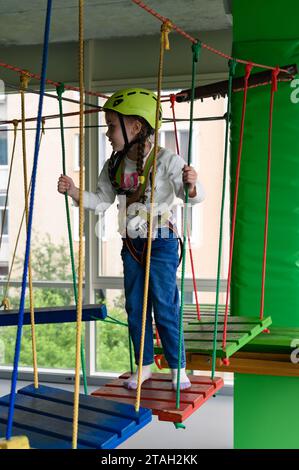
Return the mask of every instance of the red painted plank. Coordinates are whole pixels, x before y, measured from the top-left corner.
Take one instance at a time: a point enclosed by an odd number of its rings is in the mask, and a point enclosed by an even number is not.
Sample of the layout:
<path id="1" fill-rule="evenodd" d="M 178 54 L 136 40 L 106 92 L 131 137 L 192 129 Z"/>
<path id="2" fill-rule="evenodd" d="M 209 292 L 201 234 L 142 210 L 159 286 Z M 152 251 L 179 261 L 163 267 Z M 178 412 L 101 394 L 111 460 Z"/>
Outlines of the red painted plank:
<path id="1" fill-rule="evenodd" d="M 223 379 L 216 377 L 212 380 L 209 376 L 189 376 L 192 386 L 191 388 L 185 391 L 181 391 L 180 398 L 180 409 L 176 409 L 176 392 L 171 389 L 172 382 L 170 374 L 158 374 L 153 374 L 152 379 L 146 381 L 142 384 L 141 406 L 152 409 L 153 414 L 158 415 L 159 420 L 177 422 L 182 422 L 186 419 L 196 410 L 205 403 L 207 399 L 215 394 L 223 385 Z M 92 395 L 134 405 L 136 402 L 136 390 L 128 390 L 123 385 L 123 380 L 129 377 L 130 373 L 126 373 L 119 378 L 92 393 Z"/>
<path id="2" fill-rule="evenodd" d="M 142 385 L 142 390 L 157 390 L 172 391 L 172 382 L 166 382 L 150 380 L 146 380 Z M 187 390 L 189 394 L 193 394 L 197 395 L 201 393 L 206 395 L 207 391 L 210 387 L 214 389 L 213 385 L 205 384 L 195 384 L 193 383 L 191 388 Z M 118 379 L 114 381 L 106 384 L 106 386 L 113 387 L 123 387 L 123 379 Z"/>

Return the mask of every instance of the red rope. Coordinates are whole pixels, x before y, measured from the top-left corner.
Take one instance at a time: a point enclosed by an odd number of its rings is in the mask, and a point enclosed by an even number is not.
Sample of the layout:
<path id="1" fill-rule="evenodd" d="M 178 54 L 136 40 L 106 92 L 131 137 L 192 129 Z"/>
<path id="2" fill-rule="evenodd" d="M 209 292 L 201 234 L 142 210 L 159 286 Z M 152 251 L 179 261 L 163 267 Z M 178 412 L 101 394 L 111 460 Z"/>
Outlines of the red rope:
<path id="1" fill-rule="evenodd" d="M 171 23 L 172 28 L 184 37 L 193 43 L 197 43 L 199 39 L 196 39 L 177 26 L 172 21 L 165 17 L 161 15 L 141 1 L 139 0 L 132 0 L 134 3 L 164 23 L 166 21 Z M 232 60 L 232 57 L 216 49 L 202 42 L 201 43 L 202 47 L 208 50 L 213 53 L 218 55 L 224 58 Z M 252 62 L 249 62 L 245 60 L 239 59 L 234 59 L 239 63 L 246 64 L 261 68 L 272 70 L 276 70 L 276 67 L 269 66 Z M 288 71 L 283 69 L 279 69 L 279 71 L 283 71 L 289 73 Z"/>
<path id="2" fill-rule="evenodd" d="M 15 66 L 2 62 L 0 62 L 0 67 L 2 67 L 16 72 L 20 74 L 24 74 L 25 73 L 31 77 L 37 79 L 37 80 L 41 80 L 41 79 L 40 75 L 33 73 L 27 71 Z M 106 98 L 107 100 L 108 96 L 98 92 L 94 92 L 86 90 L 85 93 L 88 95 Z M 77 87 L 76 87 L 68 85 L 64 85 L 64 88 L 67 90 L 75 91 L 79 92 L 81 90 Z M 45 79 L 46 83 L 52 85 L 56 87 L 60 85 L 60 82 L 57 82 L 49 79 Z"/>
<path id="3" fill-rule="evenodd" d="M 193 255 L 191 245 L 190 234 L 189 227 L 187 228 L 188 236 L 188 242 L 190 258 L 192 272 L 193 286 L 194 291 L 195 295 L 197 313 L 197 317 L 199 321 L 200 319 L 200 309 L 198 297 L 198 293 L 196 281 L 194 263 L 193 259 Z M 175 109 L 176 95 L 172 94 L 169 96 L 170 100 L 173 118 L 175 135 L 176 147 L 178 155 L 180 154 L 179 147 L 178 137 L 177 126 L 176 122 Z"/>
<path id="4" fill-rule="evenodd" d="M 6 120 L 0 121 L 0 125 L 10 124 L 14 124 L 15 122 L 19 122 L 18 123 L 22 121 L 21 119 L 18 120 L 16 119 L 12 120 Z M 61 115 L 57 114 L 55 115 L 51 115 L 43 116 L 42 118 L 43 120 L 52 119 L 56 119 L 60 117 L 60 116 Z M 93 109 L 91 110 L 86 110 L 85 109 L 84 114 L 89 114 L 102 111 L 102 109 Z M 64 117 L 68 117 L 72 116 L 79 115 L 79 112 L 71 112 L 67 113 L 63 114 Z M 30 117 L 32 118 L 27 118 L 26 117 L 25 122 L 32 122 L 37 120 L 37 117 Z"/>
<path id="5" fill-rule="evenodd" d="M 270 198 L 271 171 L 272 142 L 273 113 L 274 99 L 274 94 L 277 90 L 277 76 L 279 72 L 278 67 L 272 73 L 272 83 L 270 99 L 269 131 L 268 132 L 268 155 L 267 174 L 266 197 L 265 225 L 264 228 L 264 245 L 263 254 L 262 277 L 261 295 L 260 310 L 260 319 L 263 319 L 264 313 L 265 284 L 266 272 L 267 245 L 268 235 L 269 206 Z"/>
<path id="6" fill-rule="evenodd" d="M 224 324 L 223 339 L 222 346 L 224 349 L 226 345 L 227 333 L 228 305 L 231 280 L 232 263 L 233 255 L 234 240 L 237 208 L 239 183 L 242 148 L 243 144 L 244 128 L 245 118 L 247 99 L 248 81 L 252 67 L 252 64 L 247 64 L 245 69 L 244 84 L 244 91 L 242 111 L 240 134 L 238 153 L 237 161 L 236 176 L 235 188 L 234 195 L 233 214 L 232 218 L 231 237 L 230 243 L 229 264 L 227 284 Z"/>

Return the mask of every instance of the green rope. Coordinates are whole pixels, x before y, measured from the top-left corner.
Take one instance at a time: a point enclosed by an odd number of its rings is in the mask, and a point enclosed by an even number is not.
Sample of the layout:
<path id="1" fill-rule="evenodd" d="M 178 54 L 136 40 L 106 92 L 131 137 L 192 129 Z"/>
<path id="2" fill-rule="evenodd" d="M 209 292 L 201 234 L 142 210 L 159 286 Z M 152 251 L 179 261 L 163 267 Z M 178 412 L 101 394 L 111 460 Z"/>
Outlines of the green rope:
<path id="1" fill-rule="evenodd" d="M 73 245 L 72 238 L 72 233 L 68 200 L 68 196 L 65 192 L 65 203 L 67 219 L 68 232 L 69 244 L 71 260 L 72 271 L 73 285 L 75 301 L 77 306 L 78 293 L 77 295 L 77 288 L 76 271 L 75 266 Z M 66 175 L 65 149 L 64 132 L 63 116 L 62 99 L 62 95 L 64 91 L 64 84 L 62 83 L 56 87 L 56 91 L 58 96 L 59 105 L 60 121 L 61 141 L 62 151 L 62 160 L 63 174 Z M 84 349 L 83 336 L 81 339 L 81 362 L 83 377 L 84 387 L 84 391 L 85 395 L 88 395 L 86 373 Z"/>
<path id="2" fill-rule="evenodd" d="M 103 321 L 106 323 L 128 327 L 128 324 L 121 322 L 118 320 L 108 315 L 106 316 L 108 317 L 103 320 L 100 319 L 96 317 L 91 316 L 91 320 L 92 319 L 96 321 Z M 129 330 L 128 329 L 129 345 L 129 349 L 130 369 L 132 375 L 134 371 L 133 368 L 133 356 L 132 343 Z M 109 318 L 109 320 L 106 319 Z"/>
<path id="3" fill-rule="evenodd" d="M 114 318 L 109 315 L 107 315 L 107 319 L 108 318 L 112 320 L 117 324 L 128 327 L 128 324 L 120 321 L 119 320 Z"/>
<path id="4" fill-rule="evenodd" d="M 216 362 L 217 339 L 218 331 L 218 315 L 219 303 L 220 281 L 221 255 L 222 251 L 223 231 L 224 208 L 227 165 L 228 148 L 229 134 L 229 125 L 231 118 L 231 108 L 232 86 L 233 74 L 234 76 L 236 65 L 236 60 L 229 60 L 229 72 L 228 95 L 227 107 L 226 122 L 225 148 L 224 153 L 224 168 L 223 172 L 222 195 L 220 222 L 219 236 L 218 255 L 217 278 L 216 290 L 215 311 L 214 335 L 213 340 L 213 346 L 212 365 L 211 378 L 213 379 L 215 374 Z"/>
<path id="5" fill-rule="evenodd" d="M 189 197 L 188 185 L 185 185 L 185 199 L 184 222 L 183 247 L 182 250 L 182 263 L 181 286 L 180 320 L 179 335 L 179 345 L 178 368 L 177 379 L 176 402 L 176 408 L 180 409 L 180 379 L 181 359 L 182 351 L 183 329 L 183 312 L 184 306 L 185 284 L 186 251 L 187 230 L 188 218 L 188 213 L 187 209 L 188 205 Z M 201 48 L 201 42 L 197 42 L 192 44 L 193 59 L 192 64 L 192 79 L 191 92 L 190 115 L 189 140 L 188 147 L 188 166 L 190 165 L 191 161 L 192 133 L 193 133 L 193 113 L 195 93 L 195 85 L 196 65 L 199 59 Z M 179 423 L 176 423 L 176 428 L 179 427 Z"/>

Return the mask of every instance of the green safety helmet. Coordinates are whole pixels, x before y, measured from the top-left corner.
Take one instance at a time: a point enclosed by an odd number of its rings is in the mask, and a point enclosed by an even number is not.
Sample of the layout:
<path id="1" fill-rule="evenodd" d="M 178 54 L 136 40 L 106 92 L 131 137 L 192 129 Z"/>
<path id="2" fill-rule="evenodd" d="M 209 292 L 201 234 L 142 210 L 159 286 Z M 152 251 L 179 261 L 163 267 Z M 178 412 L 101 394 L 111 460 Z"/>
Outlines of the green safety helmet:
<path id="1" fill-rule="evenodd" d="M 152 129 L 155 129 L 156 110 L 157 98 L 156 94 L 149 90 L 141 88 L 126 88 L 128 89 L 123 89 L 116 92 L 107 100 L 103 107 L 103 111 L 111 110 L 126 116 L 134 115 L 142 117 L 149 124 Z M 158 128 L 160 128 L 162 120 L 162 108 L 160 103 L 160 106 Z"/>

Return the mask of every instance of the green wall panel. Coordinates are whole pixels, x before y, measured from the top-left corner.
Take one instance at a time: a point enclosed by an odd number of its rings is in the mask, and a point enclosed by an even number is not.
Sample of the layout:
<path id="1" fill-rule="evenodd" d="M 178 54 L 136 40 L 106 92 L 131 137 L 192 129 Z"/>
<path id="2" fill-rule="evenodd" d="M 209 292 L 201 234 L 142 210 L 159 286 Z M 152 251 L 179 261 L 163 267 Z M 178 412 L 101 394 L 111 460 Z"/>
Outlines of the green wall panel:
<path id="1" fill-rule="evenodd" d="M 299 104 L 291 102 L 291 96 L 294 91 L 290 84 L 280 83 L 274 100 L 270 208 L 265 297 L 265 315 L 272 315 L 273 325 L 283 327 L 299 327 L 299 140 L 298 136 L 299 122 Z M 270 96 L 270 85 L 248 90 L 248 96 L 241 170 L 231 289 L 231 310 L 233 315 L 249 315 L 258 316 L 260 307 L 267 159 Z M 295 428 L 298 417 L 299 378 L 248 375 L 235 373 L 234 404 L 234 440 L 236 448 L 299 448 L 299 440 Z M 297 21 L 299 13 L 299 2 L 295 0 L 283 2 L 276 0 L 263 2 L 256 0 L 249 2 L 234 0 L 233 5 L 233 16 L 234 30 L 233 53 L 235 57 L 273 66 L 299 63 L 299 37 Z M 231 147 L 231 189 L 234 189 L 243 93 L 234 94 L 232 106 Z M 237 73 L 243 75 L 245 69 L 239 65 Z"/>

